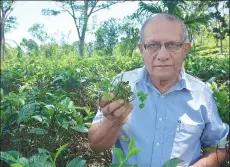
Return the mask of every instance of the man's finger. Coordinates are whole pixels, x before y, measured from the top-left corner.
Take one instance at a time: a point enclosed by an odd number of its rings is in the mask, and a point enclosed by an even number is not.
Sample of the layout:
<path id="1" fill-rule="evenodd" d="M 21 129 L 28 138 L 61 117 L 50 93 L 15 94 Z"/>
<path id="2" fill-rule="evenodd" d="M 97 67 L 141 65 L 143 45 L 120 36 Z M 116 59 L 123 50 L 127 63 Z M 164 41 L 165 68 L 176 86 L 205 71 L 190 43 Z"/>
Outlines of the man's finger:
<path id="1" fill-rule="evenodd" d="M 123 106 L 124 100 L 120 99 L 117 100 L 112 102 L 107 105 L 103 108 L 102 109 L 103 114 L 105 117 L 109 115 L 117 109 L 121 107 L 122 104 Z"/>
<path id="2" fill-rule="evenodd" d="M 109 101 L 106 99 L 105 98 L 105 97 L 102 96 L 99 100 L 98 105 L 102 108 L 106 106 L 108 103 L 109 105 Z M 113 98 L 116 96 L 112 93 L 109 93 L 109 95 Z"/>
<path id="3" fill-rule="evenodd" d="M 131 111 L 132 110 L 132 106 L 130 103 L 128 106 L 124 106 L 124 105 L 114 112 L 114 116 L 118 117 L 122 117 L 123 119 L 127 117 Z"/>

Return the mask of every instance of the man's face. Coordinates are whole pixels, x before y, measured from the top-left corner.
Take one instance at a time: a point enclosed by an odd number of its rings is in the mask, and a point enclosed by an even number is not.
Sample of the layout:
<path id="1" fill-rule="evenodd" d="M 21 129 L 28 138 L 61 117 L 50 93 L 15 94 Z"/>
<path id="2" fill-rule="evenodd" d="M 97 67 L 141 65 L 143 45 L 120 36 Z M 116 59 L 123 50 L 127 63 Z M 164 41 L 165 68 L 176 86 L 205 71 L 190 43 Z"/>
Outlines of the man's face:
<path id="1" fill-rule="evenodd" d="M 139 48 L 142 54 L 143 59 L 146 67 L 151 77 L 157 80 L 170 80 L 175 78 L 179 76 L 179 72 L 182 66 L 185 57 L 190 47 L 190 43 L 184 43 L 182 39 L 182 30 L 181 26 L 179 22 L 175 21 L 168 20 L 164 18 L 155 18 L 148 22 L 145 28 L 144 33 L 144 42 L 146 50 L 143 45 L 139 45 Z M 155 49 L 160 46 L 161 43 L 161 48 Z M 165 48 L 164 44 L 168 45 Z M 154 45 L 148 45 L 152 43 Z"/>

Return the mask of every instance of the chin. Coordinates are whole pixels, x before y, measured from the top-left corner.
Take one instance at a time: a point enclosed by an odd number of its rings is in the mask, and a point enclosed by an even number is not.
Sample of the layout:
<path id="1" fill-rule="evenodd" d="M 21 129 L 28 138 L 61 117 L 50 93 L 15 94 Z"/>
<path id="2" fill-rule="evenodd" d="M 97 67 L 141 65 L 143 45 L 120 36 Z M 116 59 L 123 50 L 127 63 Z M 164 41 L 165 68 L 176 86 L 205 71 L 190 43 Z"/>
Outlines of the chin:
<path id="1" fill-rule="evenodd" d="M 174 74 L 167 74 L 163 75 L 156 75 L 156 78 L 159 80 L 169 80 L 173 78 L 174 76 Z"/>

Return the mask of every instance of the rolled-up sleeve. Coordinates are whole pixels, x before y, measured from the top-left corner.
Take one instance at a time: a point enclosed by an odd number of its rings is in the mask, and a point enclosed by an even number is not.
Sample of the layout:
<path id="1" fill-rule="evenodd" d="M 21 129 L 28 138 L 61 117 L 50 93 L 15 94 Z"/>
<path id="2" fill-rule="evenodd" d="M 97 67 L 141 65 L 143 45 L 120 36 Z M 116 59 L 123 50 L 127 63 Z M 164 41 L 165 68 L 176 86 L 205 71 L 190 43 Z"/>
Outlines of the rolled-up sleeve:
<path id="1" fill-rule="evenodd" d="M 202 147 L 206 148 L 207 147 L 215 147 L 219 144 L 223 144 L 227 141 L 227 137 L 229 133 L 229 125 L 223 122 L 220 117 L 217 107 L 216 103 L 213 96 L 213 93 L 208 87 L 205 93 L 206 95 L 207 105 L 206 107 L 208 116 L 208 120 L 205 125 L 205 127 L 203 133 L 201 137 L 201 143 Z M 218 148 L 225 148 L 226 145 L 223 145 Z"/>

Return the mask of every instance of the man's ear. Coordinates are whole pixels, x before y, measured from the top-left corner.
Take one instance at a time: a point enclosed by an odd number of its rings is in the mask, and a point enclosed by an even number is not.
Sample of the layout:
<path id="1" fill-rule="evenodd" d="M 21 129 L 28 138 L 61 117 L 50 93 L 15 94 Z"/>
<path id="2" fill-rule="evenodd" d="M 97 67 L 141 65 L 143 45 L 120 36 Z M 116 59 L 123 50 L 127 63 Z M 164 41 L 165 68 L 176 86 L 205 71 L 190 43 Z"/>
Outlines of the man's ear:
<path id="1" fill-rule="evenodd" d="M 138 44 L 139 51 L 140 51 L 142 55 L 143 52 L 143 48 L 142 44 Z"/>
<path id="2" fill-rule="evenodd" d="M 191 43 L 185 43 L 185 53 L 187 54 L 189 50 L 191 47 Z"/>

